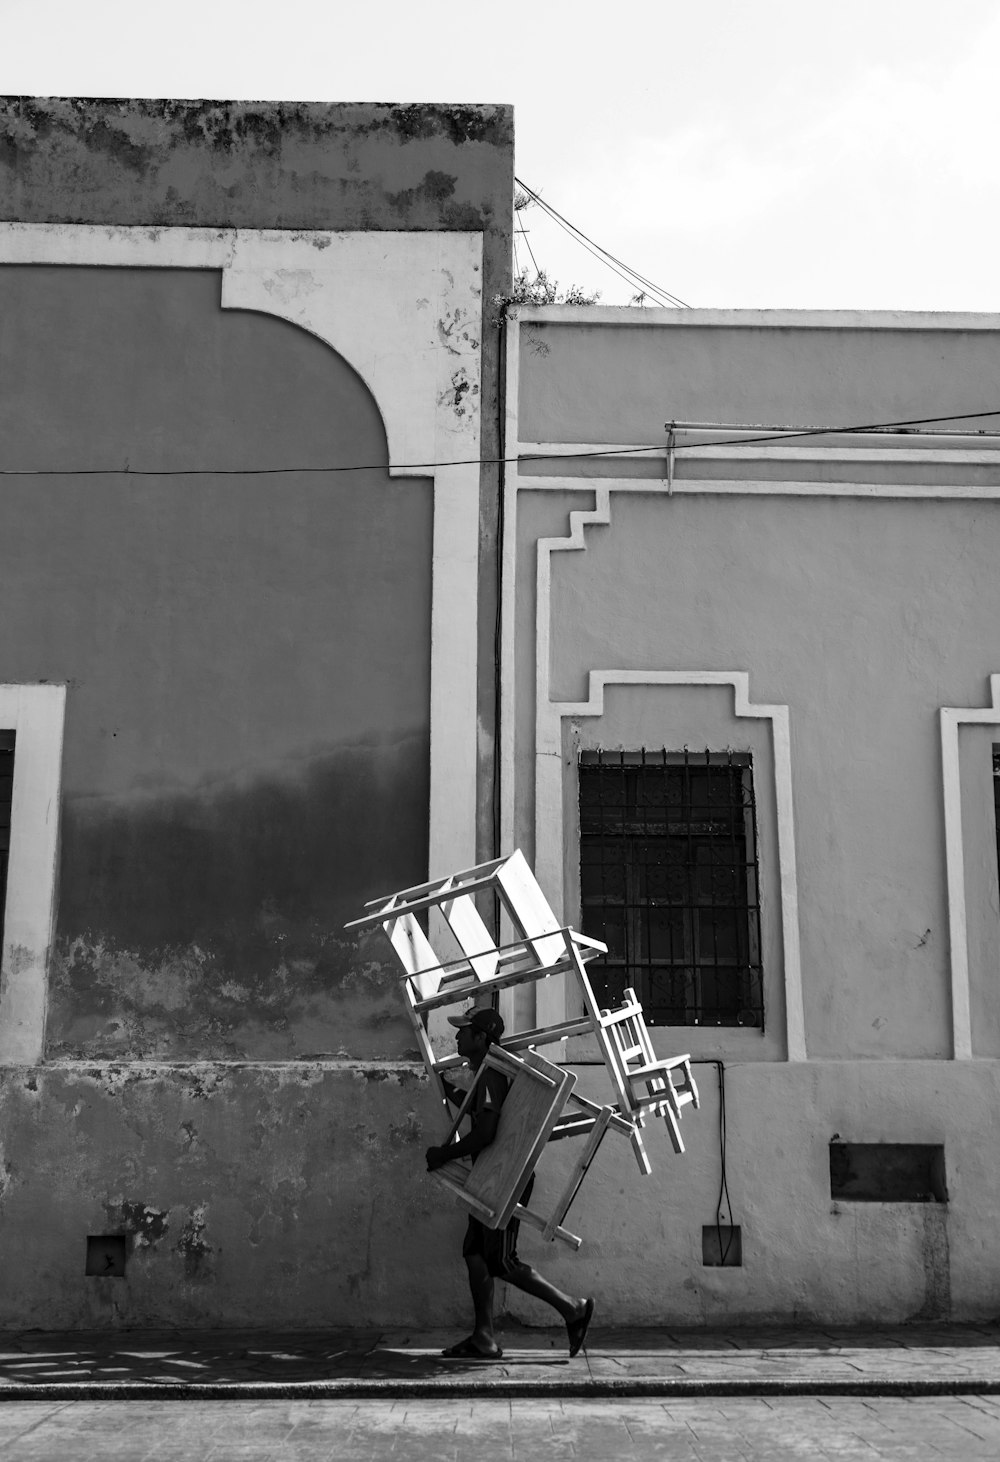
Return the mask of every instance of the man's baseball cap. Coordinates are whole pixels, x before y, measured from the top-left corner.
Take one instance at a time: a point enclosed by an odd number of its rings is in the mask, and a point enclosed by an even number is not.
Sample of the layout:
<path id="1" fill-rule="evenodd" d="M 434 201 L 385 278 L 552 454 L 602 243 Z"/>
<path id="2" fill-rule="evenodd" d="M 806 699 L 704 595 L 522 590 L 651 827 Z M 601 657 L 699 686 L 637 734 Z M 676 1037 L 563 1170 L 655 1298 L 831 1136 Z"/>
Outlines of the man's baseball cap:
<path id="1" fill-rule="evenodd" d="M 499 1011 L 485 1006 L 465 1011 L 460 1015 L 447 1017 L 448 1022 L 455 1028 L 470 1027 L 487 1035 L 492 1041 L 499 1041 L 504 1032 L 505 1026 Z"/>

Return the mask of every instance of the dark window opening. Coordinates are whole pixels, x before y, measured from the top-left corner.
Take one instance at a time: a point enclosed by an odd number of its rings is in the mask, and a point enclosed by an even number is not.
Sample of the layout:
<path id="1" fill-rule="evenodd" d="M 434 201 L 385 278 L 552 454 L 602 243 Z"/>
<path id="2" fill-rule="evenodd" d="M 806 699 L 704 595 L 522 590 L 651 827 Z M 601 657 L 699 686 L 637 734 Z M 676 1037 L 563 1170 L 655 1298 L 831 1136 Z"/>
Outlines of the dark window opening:
<path id="1" fill-rule="evenodd" d="M 764 1026 L 756 824 L 751 755 L 734 753 L 582 752 L 579 769 L 582 931 L 608 944 L 608 955 L 587 965 L 599 1000 L 610 1006 L 621 1002 L 625 988 L 635 988 L 650 1025 Z"/>
<path id="2" fill-rule="evenodd" d="M 922 1144 L 846 1143 L 833 1141 L 830 1145 L 830 1181 L 832 1199 L 857 1202 L 903 1202 L 944 1203 L 948 1201 L 943 1146 Z"/>
<path id="3" fill-rule="evenodd" d="M 13 731 L 0 730 L 0 953 L 3 946 L 4 913 L 6 897 L 7 871 L 9 859 L 15 735 Z"/>

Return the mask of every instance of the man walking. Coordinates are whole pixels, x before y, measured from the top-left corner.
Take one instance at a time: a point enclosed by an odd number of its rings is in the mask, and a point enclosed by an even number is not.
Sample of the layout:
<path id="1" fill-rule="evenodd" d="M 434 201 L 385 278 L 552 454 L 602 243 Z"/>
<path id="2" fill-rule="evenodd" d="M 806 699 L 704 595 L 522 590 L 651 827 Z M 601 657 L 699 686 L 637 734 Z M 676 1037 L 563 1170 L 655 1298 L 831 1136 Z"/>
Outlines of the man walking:
<path id="1" fill-rule="evenodd" d="M 554 1307 L 566 1324 L 570 1357 L 576 1356 L 583 1346 L 594 1309 L 592 1297 L 571 1298 L 518 1257 L 516 1247 L 519 1222 L 515 1217 L 502 1229 L 492 1230 L 470 1215 L 463 1247 L 474 1311 L 474 1328 L 470 1336 L 442 1352 L 447 1357 L 497 1362 L 504 1354 L 495 1340 L 493 1314 L 494 1282 L 497 1277 Z M 470 1157 L 474 1160 L 493 1141 L 509 1083 L 501 1073 L 490 1066 L 478 1082 L 471 1112 L 472 1124 L 469 1134 L 457 1143 L 426 1149 L 428 1172 L 456 1158 Z M 501 1041 L 505 1025 L 498 1011 L 481 1007 L 447 1019 L 457 1030 L 457 1051 L 476 1073 L 482 1065 L 492 1043 Z M 447 1100 L 459 1105 L 467 1094 L 445 1080 Z M 526 1204 L 534 1181 L 533 1175 L 520 1198 Z"/>

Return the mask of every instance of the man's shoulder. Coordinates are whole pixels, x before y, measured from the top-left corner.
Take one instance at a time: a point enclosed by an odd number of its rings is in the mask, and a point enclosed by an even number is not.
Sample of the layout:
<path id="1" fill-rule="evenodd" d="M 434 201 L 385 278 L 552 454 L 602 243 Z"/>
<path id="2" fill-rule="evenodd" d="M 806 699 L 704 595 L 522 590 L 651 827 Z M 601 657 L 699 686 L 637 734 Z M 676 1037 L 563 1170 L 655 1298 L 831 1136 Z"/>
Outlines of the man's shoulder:
<path id="1" fill-rule="evenodd" d="M 509 1084 L 507 1078 L 493 1067 L 485 1067 L 480 1083 L 480 1099 L 479 1104 L 482 1109 L 492 1108 L 497 1109 L 502 1105 L 507 1095 Z"/>

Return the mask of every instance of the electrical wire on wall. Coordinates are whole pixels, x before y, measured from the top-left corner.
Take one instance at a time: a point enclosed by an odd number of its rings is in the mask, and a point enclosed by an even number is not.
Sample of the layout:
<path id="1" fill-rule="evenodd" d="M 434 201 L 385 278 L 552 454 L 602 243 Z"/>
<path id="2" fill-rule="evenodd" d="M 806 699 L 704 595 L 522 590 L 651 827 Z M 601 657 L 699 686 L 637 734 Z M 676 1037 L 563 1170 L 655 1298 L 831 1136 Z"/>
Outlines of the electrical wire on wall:
<path id="1" fill-rule="evenodd" d="M 164 469 L 125 467 L 45 468 L 0 468 L 0 477 L 48 476 L 53 477 L 98 476 L 116 477 L 267 476 L 302 474 L 331 474 L 368 471 L 388 472 L 390 463 L 383 461 L 376 463 L 310 465 L 274 467 L 199 467 Z M 1000 407 L 946 415 L 845 426 L 819 426 L 807 428 L 767 428 L 768 436 L 756 429 L 753 436 L 738 436 L 722 441 L 707 441 L 675 445 L 675 452 L 711 451 L 719 447 L 762 444 L 771 441 L 791 441 L 808 437 L 845 435 L 897 431 L 919 436 L 917 428 L 945 423 L 1000 417 Z M 551 460 L 553 454 L 521 452 L 517 457 L 479 457 L 444 461 L 430 461 L 390 464 L 398 471 L 433 471 L 446 467 L 502 465 Z M 666 443 L 653 443 L 640 446 L 574 450 L 561 447 L 557 456 L 566 460 L 587 460 L 666 452 Z M 1000 436 L 998 431 L 978 430 L 948 434 L 967 437 L 971 441 Z M 693 429 L 688 423 L 668 423 L 667 430 Z"/>
<path id="2" fill-rule="evenodd" d="M 505 531 L 506 463 L 506 426 L 507 340 L 506 319 L 502 315 L 498 323 L 499 341 L 499 354 L 497 412 L 497 425 L 499 454 L 496 555 L 496 597 L 494 651 L 493 834 L 493 857 L 501 856 L 501 787 L 502 765 L 501 730 L 503 568 Z M 499 925 L 495 931 L 499 937 Z"/>
<path id="3" fill-rule="evenodd" d="M 717 1059 L 692 1060 L 692 1065 L 714 1065 L 717 1069 L 719 1092 L 719 1115 L 720 1183 L 715 1214 L 715 1224 L 719 1256 L 719 1265 L 725 1267 L 734 1242 L 737 1227 L 734 1223 L 732 1205 L 728 1187 L 727 1168 L 727 1130 L 725 1068 L 724 1062 Z M 723 1227 L 728 1228 L 728 1237 L 723 1245 Z M 736 1262 L 741 1262 L 738 1256 Z"/>

